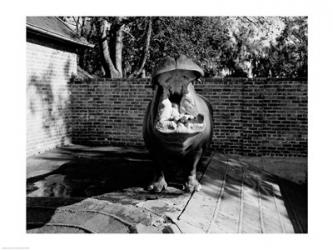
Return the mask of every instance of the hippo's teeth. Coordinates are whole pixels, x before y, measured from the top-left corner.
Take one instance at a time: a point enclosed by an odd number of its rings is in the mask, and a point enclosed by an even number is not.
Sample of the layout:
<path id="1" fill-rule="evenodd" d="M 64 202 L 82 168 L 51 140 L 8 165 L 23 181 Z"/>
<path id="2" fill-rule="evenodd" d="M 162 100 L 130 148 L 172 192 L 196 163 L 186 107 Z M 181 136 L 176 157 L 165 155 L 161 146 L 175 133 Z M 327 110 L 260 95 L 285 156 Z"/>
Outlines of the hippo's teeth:
<path id="1" fill-rule="evenodd" d="M 203 121 L 204 121 L 203 117 L 200 113 L 199 115 L 195 117 L 191 115 L 181 114 L 180 114 L 178 118 L 174 117 L 170 117 L 169 119 L 165 120 L 158 120 L 156 123 L 155 128 L 159 131 L 163 133 L 187 133 L 189 134 L 197 132 L 203 130 L 205 126 Z"/>
<path id="2" fill-rule="evenodd" d="M 169 119 L 172 115 L 172 105 L 169 99 L 165 99 L 161 101 L 159 109 L 159 120 L 163 122 L 164 121 Z"/>

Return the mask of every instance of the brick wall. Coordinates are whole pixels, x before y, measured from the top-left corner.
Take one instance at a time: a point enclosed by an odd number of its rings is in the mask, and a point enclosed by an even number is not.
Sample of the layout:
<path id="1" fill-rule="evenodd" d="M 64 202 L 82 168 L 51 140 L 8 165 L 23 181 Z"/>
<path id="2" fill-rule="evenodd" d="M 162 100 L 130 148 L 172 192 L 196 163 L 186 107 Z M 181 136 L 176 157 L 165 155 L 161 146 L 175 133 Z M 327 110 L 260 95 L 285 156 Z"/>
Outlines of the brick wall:
<path id="1" fill-rule="evenodd" d="M 72 122 L 71 126 L 72 130 L 72 142 L 76 144 L 101 145 L 115 144 L 128 145 L 143 145 L 142 132 L 142 124 L 146 107 L 152 96 L 152 91 L 149 80 L 139 80 L 131 81 L 121 80 L 105 81 L 101 80 L 87 83 L 71 83 L 72 103 Z"/>
<path id="2" fill-rule="evenodd" d="M 197 92 L 207 97 L 210 101 L 213 107 L 214 113 L 214 134 L 213 147 L 221 150 L 227 153 L 237 153 L 245 155 L 297 156 L 307 156 L 307 80 L 299 80 L 259 79 L 253 80 L 241 78 L 223 79 L 206 79 L 202 83 L 196 85 Z"/>
<path id="3" fill-rule="evenodd" d="M 213 106 L 214 114 L 214 135 L 212 147 L 226 153 L 234 153 L 248 155 L 295 156 L 307 156 L 307 80 L 260 79 L 252 80 L 241 78 L 231 78 L 229 79 L 203 79 L 202 83 L 197 83 L 195 87 L 197 92 L 207 97 Z M 73 143 L 91 145 L 107 145 L 111 144 L 130 145 L 143 145 L 142 132 L 142 123 L 146 107 L 152 96 L 149 79 L 140 80 L 100 80 L 89 82 L 74 82 L 69 84 L 71 95 L 71 111 L 70 136 Z"/>
<path id="4" fill-rule="evenodd" d="M 69 108 L 69 97 L 68 82 L 72 74 L 76 74 L 77 70 L 77 58 L 75 53 L 66 47 L 54 46 L 48 42 L 43 45 L 43 41 L 31 42 L 29 37 L 26 47 L 26 63 L 27 83 L 26 87 L 27 95 L 27 102 L 26 106 L 27 110 L 27 155 L 29 156 L 63 144 L 70 143 L 68 127 L 70 117 Z"/>

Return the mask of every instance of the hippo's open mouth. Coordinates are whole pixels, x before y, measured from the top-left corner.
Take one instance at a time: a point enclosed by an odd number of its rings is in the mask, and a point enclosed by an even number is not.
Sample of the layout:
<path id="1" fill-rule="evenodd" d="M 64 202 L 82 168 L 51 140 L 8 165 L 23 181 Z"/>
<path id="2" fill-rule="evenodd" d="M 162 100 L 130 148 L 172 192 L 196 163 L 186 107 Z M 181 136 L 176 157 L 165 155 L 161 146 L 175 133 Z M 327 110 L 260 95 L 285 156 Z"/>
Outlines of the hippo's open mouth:
<path id="1" fill-rule="evenodd" d="M 204 116 L 198 112 L 196 101 L 196 96 L 194 88 L 191 82 L 195 77 L 192 72 L 184 71 L 173 71 L 164 74 L 158 79 L 161 90 L 162 88 L 161 94 L 158 100 L 158 113 L 155 120 L 155 127 L 159 132 L 168 134 L 175 133 L 191 134 L 200 132 L 205 129 Z"/>

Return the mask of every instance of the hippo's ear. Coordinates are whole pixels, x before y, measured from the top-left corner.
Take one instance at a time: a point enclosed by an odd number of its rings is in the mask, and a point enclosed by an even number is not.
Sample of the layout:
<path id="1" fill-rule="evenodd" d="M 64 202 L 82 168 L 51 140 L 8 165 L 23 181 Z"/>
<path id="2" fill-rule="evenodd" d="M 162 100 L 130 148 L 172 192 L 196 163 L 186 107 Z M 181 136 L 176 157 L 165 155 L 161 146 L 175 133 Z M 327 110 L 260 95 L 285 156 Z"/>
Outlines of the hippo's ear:
<path id="1" fill-rule="evenodd" d="M 187 70 L 192 71 L 196 74 L 197 78 L 205 76 L 204 75 L 204 73 L 202 69 L 195 63 L 189 58 L 184 55 L 180 55 L 177 60 L 176 63 L 176 68 L 180 70 Z"/>

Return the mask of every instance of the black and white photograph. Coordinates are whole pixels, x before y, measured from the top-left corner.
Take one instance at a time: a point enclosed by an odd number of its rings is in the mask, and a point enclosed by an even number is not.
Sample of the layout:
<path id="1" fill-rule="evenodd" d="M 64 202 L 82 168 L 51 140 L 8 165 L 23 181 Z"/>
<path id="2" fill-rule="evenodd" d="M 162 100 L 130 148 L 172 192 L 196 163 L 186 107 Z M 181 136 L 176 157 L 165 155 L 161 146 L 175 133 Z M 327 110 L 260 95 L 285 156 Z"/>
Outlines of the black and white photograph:
<path id="1" fill-rule="evenodd" d="M 0 250 L 119 249 L 171 250 L 176 249 L 255 249 L 260 250 L 303 249 L 329 246 L 332 203 L 330 197 L 332 169 L 330 163 L 333 120 L 330 114 L 332 104 L 331 64 L 332 52 L 331 11 L 329 1 L 279 0 L 193 1 L 131 1 L 81 0 L 48 2 L 37 0 L 22 2 L 14 0 L 4 5 L 0 17 L 2 25 L 0 44 L 2 81 L 1 118 Z"/>
<path id="2" fill-rule="evenodd" d="M 27 49 L 27 233 L 307 233 L 307 29 L 307 16 L 58 16 L 27 16 L 26 21 Z"/>

